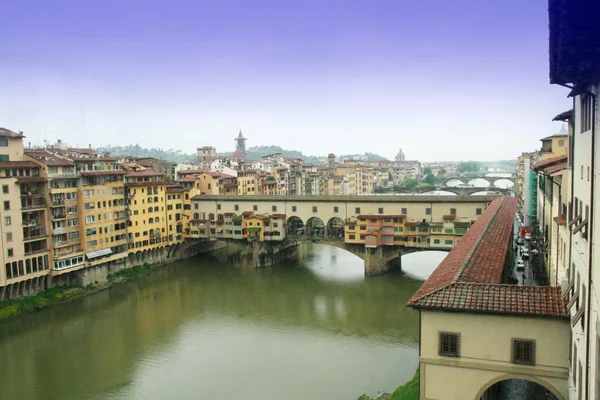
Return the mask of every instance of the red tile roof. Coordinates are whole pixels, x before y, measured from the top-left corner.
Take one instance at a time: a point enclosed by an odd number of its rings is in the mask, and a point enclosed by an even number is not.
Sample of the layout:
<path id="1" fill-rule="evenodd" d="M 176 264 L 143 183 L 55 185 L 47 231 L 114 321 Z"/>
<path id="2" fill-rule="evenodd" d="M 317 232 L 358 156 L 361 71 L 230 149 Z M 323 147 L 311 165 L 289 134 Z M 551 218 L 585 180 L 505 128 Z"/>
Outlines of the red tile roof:
<path id="1" fill-rule="evenodd" d="M 556 216 L 558 217 L 554 217 L 554 221 L 559 225 L 563 226 L 566 225 L 566 219 L 561 216 Z"/>
<path id="2" fill-rule="evenodd" d="M 542 169 L 558 164 L 562 163 L 567 162 L 567 156 L 565 155 L 566 156 L 561 156 L 555 157 L 548 159 L 539 161 L 532 165 L 531 168 L 537 171 L 538 170 Z"/>
<path id="3" fill-rule="evenodd" d="M 82 171 L 81 174 L 83 176 L 105 175 L 125 175 L 127 171 L 121 170 L 102 170 L 98 171 Z"/>
<path id="4" fill-rule="evenodd" d="M 549 167 L 548 166 L 545 170 L 545 172 L 549 174 L 553 174 L 561 171 L 567 169 L 568 165 L 567 162 L 565 162 Z"/>
<path id="5" fill-rule="evenodd" d="M 195 182 L 197 179 L 198 175 L 190 175 L 186 176 L 175 181 L 178 182 Z"/>
<path id="6" fill-rule="evenodd" d="M 409 301 L 407 305 L 419 309 L 428 309 L 509 314 L 520 314 L 559 317 L 568 317 L 565 303 L 561 296 L 560 287 L 533 287 L 502 284 L 502 277 L 508 251 L 512 243 L 513 223 L 517 205 L 517 200 L 509 196 L 494 200 Z"/>
<path id="7" fill-rule="evenodd" d="M 179 176 L 180 175 L 184 175 L 195 174 L 197 175 L 203 173 L 207 173 L 208 171 L 200 169 L 200 170 L 195 169 L 192 169 L 188 170 L 182 170 L 178 171 Z"/>
<path id="8" fill-rule="evenodd" d="M 3 161 L 5 162 L 0 162 L 0 169 L 5 168 L 39 168 L 41 167 L 37 164 L 33 162 L 29 161 Z"/>
<path id="9" fill-rule="evenodd" d="M 22 138 L 24 137 L 22 132 L 17 133 L 10 130 L 9 129 L 0 127 L 0 137 L 17 138 Z"/>
<path id="10" fill-rule="evenodd" d="M 135 177 L 154 176 L 163 176 L 166 174 L 159 172 L 155 171 L 151 169 L 143 169 L 145 170 L 129 171 L 127 172 L 126 176 L 129 177 Z"/>
<path id="11" fill-rule="evenodd" d="M 50 166 L 73 166 L 74 164 L 73 162 L 67 159 L 63 158 L 44 150 L 25 150 L 25 155 L 26 155 L 38 161 Z"/>

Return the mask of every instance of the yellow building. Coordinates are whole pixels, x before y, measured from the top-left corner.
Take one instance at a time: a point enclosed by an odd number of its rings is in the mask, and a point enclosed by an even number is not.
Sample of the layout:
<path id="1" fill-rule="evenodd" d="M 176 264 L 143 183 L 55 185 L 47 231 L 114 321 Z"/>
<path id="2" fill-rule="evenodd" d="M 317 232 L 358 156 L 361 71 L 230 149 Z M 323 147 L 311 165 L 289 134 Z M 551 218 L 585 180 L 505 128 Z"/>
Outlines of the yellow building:
<path id="1" fill-rule="evenodd" d="M 129 209 L 128 233 L 129 237 L 129 253 L 131 254 L 146 250 L 151 250 L 167 244 L 169 236 L 166 205 L 167 197 L 165 174 L 137 166 L 129 169 L 124 177 Z M 183 234 L 183 223 L 180 215 L 178 220 L 171 222 L 176 225 L 181 225 L 180 234 Z M 177 227 L 172 233 L 177 237 Z M 182 203 L 177 203 L 182 209 Z"/>
<path id="2" fill-rule="evenodd" d="M 541 139 L 542 147 L 540 151 L 542 160 L 544 160 L 561 156 L 568 156 L 568 134 L 563 125 L 560 132 L 554 135 L 546 137 Z"/>
<path id="3" fill-rule="evenodd" d="M 125 173 L 116 160 L 109 157 L 84 157 L 73 160 L 76 166 L 76 171 L 81 174 L 81 190 L 78 200 L 81 243 L 87 260 L 86 267 L 93 267 L 119 265 L 126 261 L 128 244 L 127 237 L 127 218 L 123 177 Z M 67 214 L 73 210 L 67 210 Z"/>
<path id="4" fill-rule="evenodd" d="M 256 170 L 246 170 L 244 171 L 238 171 L 237 182 L 238 195 L 253 195 L 257 194 L 256 189 L 257 185 L 256 178 Z"/>

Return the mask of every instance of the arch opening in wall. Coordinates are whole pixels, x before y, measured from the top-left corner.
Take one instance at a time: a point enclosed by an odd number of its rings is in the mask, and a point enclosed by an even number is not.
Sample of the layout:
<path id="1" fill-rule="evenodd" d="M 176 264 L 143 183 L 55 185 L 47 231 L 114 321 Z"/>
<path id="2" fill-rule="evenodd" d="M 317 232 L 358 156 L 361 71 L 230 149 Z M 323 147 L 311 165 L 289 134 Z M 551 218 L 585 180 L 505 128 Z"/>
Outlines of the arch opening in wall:
<path id="1" fill-rule="evenodd" d="M 559 391 L 551 385 L 533 376 L 505 375 L 488 382 L 476 396 L 474 400 L 517 399 L 533 399 L 556 400 L 566 400 Z"/>

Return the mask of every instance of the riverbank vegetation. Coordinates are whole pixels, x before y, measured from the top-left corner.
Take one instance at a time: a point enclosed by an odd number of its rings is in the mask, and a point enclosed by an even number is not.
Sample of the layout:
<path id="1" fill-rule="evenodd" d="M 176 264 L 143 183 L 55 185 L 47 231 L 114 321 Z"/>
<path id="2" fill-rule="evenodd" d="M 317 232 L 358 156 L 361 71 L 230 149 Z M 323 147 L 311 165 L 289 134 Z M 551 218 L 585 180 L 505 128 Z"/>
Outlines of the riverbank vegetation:
<path id="1" fill-rule="evenodd" d="M 19 315 L 41 310 L 45 308 L 65 302 L 106 288 L 118 283 L 129 281 L 148 274 L 150 270 L 150 266 L 146 264 L 145 265 L 137 266 L 130 269 L 125 269 L 108 276 L 108 282 L 100 285 L 89 285 L 85 287 L 70 285 L 61 286 L 42 291 L 36 295 L 25 297 L 20 299 L 8 300 L 0 303 L 0 321 L 15 317 Z"/>
<path id="2" fill-rule="evenodd" d="M 420 373 L 419 369 L 417 369 L 414 376 L 411 381 L 408 382 L 404 385 L 397 388 L 393 393 L 390 400 L 418 400 L 419 396 L 420 378 Z"/>
<path id="3" fill-rule="evenodd" d="M 86 287 L 72 286 L 64 286 L 52 288 L 41 292 L 34 296 L 26 297 L 21 299 L 9 300 L 0 303 L 0 321 L 19 315 L 43 309 L 55 304 L 58 304 L 96 290 L 95 286 L 91 285 Z"/>
<path id="4" fill-rule="evenodd" d="M 381 399 L 392 400 L 419 400 L 420 373 L 419 369 L 417 369 L 414 376 L 412 380 L 401 386 L 396 389 L 391 395 L 388 393 L 382 393 L 373 398 L 367 395 L 363 395 L 357 399 L 360 400 L 377 400 Z"/>

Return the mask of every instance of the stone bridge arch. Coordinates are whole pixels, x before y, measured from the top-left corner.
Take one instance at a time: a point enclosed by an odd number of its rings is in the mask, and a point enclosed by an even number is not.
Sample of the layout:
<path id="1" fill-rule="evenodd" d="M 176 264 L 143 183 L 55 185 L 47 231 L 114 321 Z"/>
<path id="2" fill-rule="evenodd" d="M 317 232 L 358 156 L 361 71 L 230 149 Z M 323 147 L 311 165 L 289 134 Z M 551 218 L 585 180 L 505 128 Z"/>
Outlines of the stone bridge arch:
<path id="1" fill-rule="evenodd" d="M 452 181 L 457 181 L 462 184 L 471 184 L 472 181 L 479 179 L 487 181 L 489 185 L 485 187 L 496 187 L 495 185 L 496 181 L 505 180 L 512 182 L 514 187 L 515 178 L 514 174 L 509 177 L 483 176 L 471 176 L 447 177 L 437 178 L 436 181 L 437 184 L 441 184 L 443 187 L 447 187 L 448 183 Z"/>
<path id="2" fill-rule="evenodd" d="M 312 237 L 322 238 L 326 236 L 325 232 L 326 228 L 324 221 L 320 217 L 315 216 L 308 219 L 306 223 L 306 228 L 305 235 Z"/>
<path id="3" fill-rule="evenodd" d="M 547 379 L 540 378 L 534 375 L 516 374 L 506 374 L 498 373 L 498 375 L 483 385 L 473 400 L 480 400 L 490 388 L 494 387 L 496 384 L 514 379 L 525 380 L 541 386 L 549 391 L 559 400 L 567 400 L 568 398 L 567 387 L 561 386 L 564 392 L 558 389 Z M 557 377 L 551 380 L 557 381 Z M 563 382 L 553 382 L 559 384 Z M 567 382 L 564 383 L 568 386 Z"/>
<path id="4" fill-rule="evenodd" d="M 305 224 L 303 220 L 297 216 L 290 216 L 286 221 L 286 236 L 292 236 L 303 235 L 305 232 Z"/>

